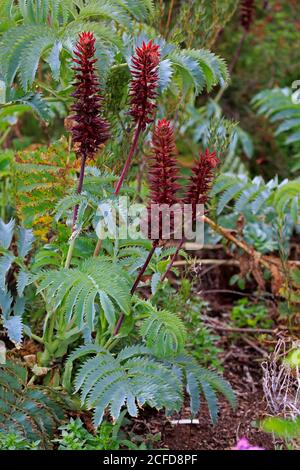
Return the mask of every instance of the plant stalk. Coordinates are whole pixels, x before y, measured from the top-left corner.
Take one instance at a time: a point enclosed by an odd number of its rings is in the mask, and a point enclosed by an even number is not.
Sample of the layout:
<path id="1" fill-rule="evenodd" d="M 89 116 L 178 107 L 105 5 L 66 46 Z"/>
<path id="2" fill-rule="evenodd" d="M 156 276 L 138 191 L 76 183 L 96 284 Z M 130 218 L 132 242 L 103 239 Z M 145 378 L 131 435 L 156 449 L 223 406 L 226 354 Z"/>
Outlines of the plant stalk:
<path id="1" fill-rule="evenodd" d="M 182 238 L 179 243 L 176 250 L 171 259 L 166 269 L 166 270 L 161 279 L 161 282 L 163 282 L 166 278 L 170 271 L 175 261 L 182 246 L 184 242 L 184 238 Z"/>
<path id="2" fill-rule="evenodd" d="M 98 239 L 93 255 L 93 257 L 97 257 L 99 254 L 102 244 L 102 239 Z"/>
<path id="3" fill-rule="evenodd" d="M 154 240 L 152 246 L 151 250 L 149 252 L 144 264 L 139 272 L 130 292 L 132 296 L 136 290 L 143 275 L 147 268 L 152 257 L 159 242 L 158 240 Z M 117 336 L 119 332 L 125 317 L 124 313 L 119 318 L 114 331 L 113 336 Z"/>
<path id="4" fill-rule="evenodd" d="M 126 161 L 119 179 L 115 188 L 114 194 L 117 195 L 119 194 L 121 188 L 123 183 L 131 164 L 132 160 L 137 148 L 138 142 L 139 137 L 142 129 L 141 124 L 141 122 L 139 122 L 135 130 L 135 132 L 131 147 L 130 148 L 128 156 Z"/>
<path id="5" fill-rule="evenodd" d="M 72 234 L 65 264 L 65 268 L 69 268 L 70 266 L 71 261 L 75 245 L 76 238 L 75 234 L 76 230 L 76 224 L 78 213 L 79 204 L 76 204 L 73 211 L 73 212 Z M 83 154 L 81 158 L 81 163 L 80 172 L 77 189 L 77 194 L 80 194 L 82 190 L 85 170 L 86 158 L 86 154 Z"/>

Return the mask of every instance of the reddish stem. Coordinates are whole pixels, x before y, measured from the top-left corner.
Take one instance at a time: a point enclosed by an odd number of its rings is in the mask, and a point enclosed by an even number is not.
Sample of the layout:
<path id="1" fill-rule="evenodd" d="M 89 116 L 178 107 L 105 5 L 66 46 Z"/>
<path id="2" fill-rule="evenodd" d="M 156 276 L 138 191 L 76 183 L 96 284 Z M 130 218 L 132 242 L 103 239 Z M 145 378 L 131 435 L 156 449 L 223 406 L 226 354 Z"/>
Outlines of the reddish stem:
<path id="1" fill-rule="evenodd" d="M 163 282 L 166 278 L 172 267 L 174 262 L 175 261 L 178 254 L 184 242 L 184 238 L 182 238 L 178 245 L 176 250 L 171 259 L 166 269 L 166 270 L 161 279 L 161 282 Z"/>
<path id="2" fill-rule="evenodd" d="M 241 54 L 242 48 L 245 40 L 247 36 L 248 32 L 246 29 L 244 29 L 243 34 L 238 45 L 235 53 L 231 63 L 229 67 L 228 68 L 230 74 L 232 74 L 234 68 Z"/>
<path id="3" fill-rule="evenodd" d="M 132 296 L 136 290 L 141 279 L 148 266 L 151 259 L 159 242 L 158 240 L 154 240 L 152 244 L 152 248 L 149 252 L 144 264 L 139 272 L 130 292 Z M 117 336 L 119 332 L 125 317 L 124 313 L 119 318 L 114 331 L 113 336 Z"/>
<path id="4" fill-rule="evenodd" d="M 86 156 L 84 153 L 81 158 L 81 163 L 80 172 L 77 189 L 77 194 L 80 194 L 82 190 L 84 177 L 85 170 Z M 77 203 L 75 207 L 74 206 L 73 217 L 73 229 L 72 227 L 73 232 L 75 231 L 75 227 L 77 219 L 79 205 Z"/>
<path id="5" fill-rule="evenodd" d="M 168 15 L 166 26 L 166 37 L 168 37 L 169 33 L 169 29 L 171 21 L 172 14 L 174 5 L 174 0 L 171 0 Z"/>
<path id="6" fill-rule="evenodd" d="M 115 188 L 114 194 L 117 196 L 122 186 L 123 182 L 130 167 L 132 159 L 134 155 L 137 148 L 139 136 L 142 129 L 141 122 L 140 120 L 136 128 L 132 144 L 126 161 L 119 179 Z"/>

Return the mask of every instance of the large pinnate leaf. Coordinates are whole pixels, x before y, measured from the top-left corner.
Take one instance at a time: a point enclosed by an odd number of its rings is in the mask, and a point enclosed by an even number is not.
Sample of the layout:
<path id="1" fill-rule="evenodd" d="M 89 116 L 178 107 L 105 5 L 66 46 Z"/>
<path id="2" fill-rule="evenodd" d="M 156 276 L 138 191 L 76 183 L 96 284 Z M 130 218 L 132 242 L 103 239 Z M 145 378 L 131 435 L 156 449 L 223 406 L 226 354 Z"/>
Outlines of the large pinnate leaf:
<path id="1" fill-rule="evenodd" d="M 50 271 L 39 274 L 33 279 L 40 283 L 38 293 L 47 290 L 47 296 L 52 302 L 55 309 L 62 307 L 65 312 L 66 318 L 68 322 L 74 319 L 78 328 L 82 329 L 86 325 L 93 331 L 96 312 L 96 305 L 100 305 L 109 324 L 113 325 L 115 321 L 115 309 L 118 309 L 126 315 L 128 315 L 130 311 L 131 298 L 130 293 L 130 279 L 124 271 L 116 264 L 105 258 L 98 257 L 86 261 L 76 269 L 62 269 L 58 271 Z"/>

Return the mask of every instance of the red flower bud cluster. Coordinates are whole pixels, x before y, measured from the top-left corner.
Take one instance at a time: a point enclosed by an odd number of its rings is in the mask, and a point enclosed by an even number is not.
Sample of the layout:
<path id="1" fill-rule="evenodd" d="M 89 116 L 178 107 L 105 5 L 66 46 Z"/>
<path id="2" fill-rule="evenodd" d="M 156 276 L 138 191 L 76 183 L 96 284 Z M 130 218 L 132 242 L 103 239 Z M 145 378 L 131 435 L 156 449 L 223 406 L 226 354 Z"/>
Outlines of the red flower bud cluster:
<path id="1" fill-rule="evenodd" d="M 240 22 L 245 31 L 249 31 L 254 18 L 255 4 L 255 0 L 243 0 L 241 1 L 240 12 Z"/>
<path id="2" fill-rule="evenodd" d="M 180 186 L 176 182 L 178 178 L 177 173 L 178 172 L 176 159 L 175 158 L 177 152 L 176 149 L 173 128 L 170 122 L 165 119 L 161 119 L 154 128 L 152 139 L 152 153 L 149 171 L 149 182 L 151 203 L 160 204 L 166 204 L 171 205 L 177 203 L 178 199 L 176 193 Z"/>
<path id="3" fill-rule="evenodd" d="M 94 58 L 95 50 L 95 38 L 92 32 L 83 32 L 79 37 L 74 52 L 75 56 L 72 60 L 77 64 L 73 69 L 76 73 L 75 91 L 71 95 L 76 99 L 72 109 L 75 113 L 71 118 L 74 123 L 71 129 L 73 136 L 73 140 L 76 145 L 76 149 L 78 154 L 85 158 L 89 157 L 93 158 L 100 145 L 106 142 L 109 137 L 109 127 L 107 122 L 100 116 L 102 98 L 100 94 L 100 88 L 98 79 L 95 70 L 95 63 L 97 59 Z"/>
<path id="4" fill-rule="evenodd" d="M 197 204 L 205 204 L 208 200 L 208 193 L 211 187 L 211 184 L 214 178 L 213 171 L 219 162 L 215 152 L 210 152 L 207 148 L 204 153 L 200 153 L 198 162 L 197 160 L 192 169 L 192 174 L 190 178 L 189 184 L 185 195 L 184 202 L 186 204 L 192 204 L 193 218 L 195 218 L 196 214 L 196 208 Z"/>
<path id="5" fill-rule="evenodd" d="M 131 69 L 132 79 L 130 87 L 130 103 L 131 109 L 129 113 L 134 119 L 135 123 L 140 126 L 141 130 L 145 129 L 147 124 L 153 122 L 156 105 L 155 101 L 157 96 L 158 80 L 158 69 L 160 58 L 159 46 L 152 43 L 150 40 L 147 44 L 143 42 L 141 47 L 136 48 L 135 54 L 132 58 L 132 67 Z"/>

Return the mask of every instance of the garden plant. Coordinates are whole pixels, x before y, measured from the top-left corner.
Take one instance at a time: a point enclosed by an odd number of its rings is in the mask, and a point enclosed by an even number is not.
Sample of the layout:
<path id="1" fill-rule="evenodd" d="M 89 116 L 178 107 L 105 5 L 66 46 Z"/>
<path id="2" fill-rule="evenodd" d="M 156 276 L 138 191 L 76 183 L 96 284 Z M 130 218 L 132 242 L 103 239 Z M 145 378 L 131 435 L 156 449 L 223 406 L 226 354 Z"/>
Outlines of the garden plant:
<path id="1" fill-rule="evenodd" d="M 299 220 L 300 104 L 297 87 L 299 54 L 293 44 L 299 39 L 300 9 L 298 2 L 241 0 L 166 0 L 0 0 L 0 450 L 107 451 L 168 449 L 261 450 L 300 449 L 299 305 L 300 301 Z M 279 62 L 276 51 L 279 47 L 285 59 Z M 275 28 L 283 28 L 282 37 Z"/>

